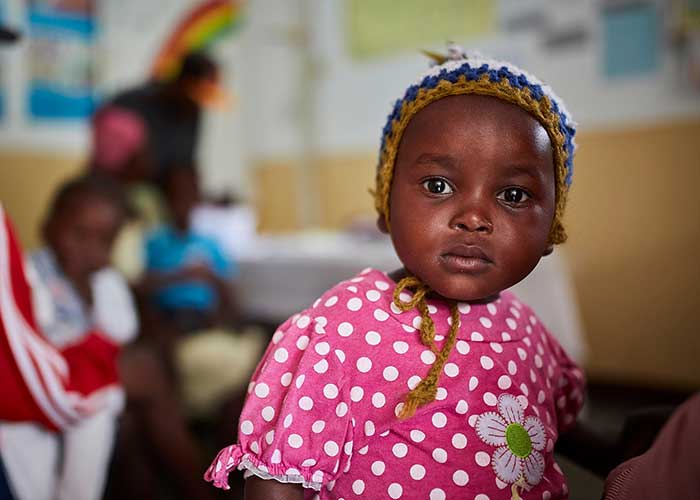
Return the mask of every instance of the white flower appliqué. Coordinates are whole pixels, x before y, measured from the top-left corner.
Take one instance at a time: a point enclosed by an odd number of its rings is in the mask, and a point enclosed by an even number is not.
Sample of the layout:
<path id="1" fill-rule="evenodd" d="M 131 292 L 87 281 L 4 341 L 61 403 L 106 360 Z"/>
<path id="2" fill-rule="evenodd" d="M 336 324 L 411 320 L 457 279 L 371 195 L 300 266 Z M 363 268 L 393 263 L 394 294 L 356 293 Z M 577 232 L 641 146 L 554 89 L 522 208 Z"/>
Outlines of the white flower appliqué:
<path id="1" fill-rule="evenodd" d="M 546 446 L 546 433 L 543 425 L 539 419 L 533 416 L 524 417 L 524 410 L 519 400 L 511 394 L 501 394 L 498 399 L 498 414 L 494 412 L 485 412 L 478 416 L 476 423 L 476 431 L 481 440 L 487 444 L 497 447 L 492 456 L 491 463 L 497 477 L 503 482 L 519 487 L 527 489 L 539 483 L 542 478 L 545 467 L 545 461 L 541 452 Z"/>

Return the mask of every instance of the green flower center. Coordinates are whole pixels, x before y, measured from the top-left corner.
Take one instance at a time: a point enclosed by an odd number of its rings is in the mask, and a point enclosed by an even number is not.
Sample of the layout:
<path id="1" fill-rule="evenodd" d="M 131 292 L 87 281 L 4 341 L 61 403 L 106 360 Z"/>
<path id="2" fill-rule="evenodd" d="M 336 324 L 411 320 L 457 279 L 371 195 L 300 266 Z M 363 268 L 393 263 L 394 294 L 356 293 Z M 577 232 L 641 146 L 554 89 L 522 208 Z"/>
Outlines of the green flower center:
<path id="1" fill-rule="evenodd" d="M 531 453 L 532 449 L 531 439 L 526 430 L 520 423 L 511 423 L 506 429 L 506 441 L 508 447 L 512 453 L 521 458 L 525 458 Z"/>

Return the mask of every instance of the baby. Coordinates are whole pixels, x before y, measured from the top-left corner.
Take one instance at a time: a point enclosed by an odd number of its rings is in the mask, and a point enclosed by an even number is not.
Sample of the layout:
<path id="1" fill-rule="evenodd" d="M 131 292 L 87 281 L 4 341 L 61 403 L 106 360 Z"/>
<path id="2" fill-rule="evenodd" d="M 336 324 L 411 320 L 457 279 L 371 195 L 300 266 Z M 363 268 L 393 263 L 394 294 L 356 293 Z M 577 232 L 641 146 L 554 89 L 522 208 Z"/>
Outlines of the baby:
<path id="1" fill-rule="evenodd" d="M 389 274 L 370 268 L 330 289 L 308 309 L 287 320 L 277 331 L 253 377 L 240 422 L 238 443 L 222 450 L 204 477 L 226 489 L 228 472 L 236 467 L 247 471 L 246 498 L 478 498 L 567 498 L 566 481 L 552 454 L 558 435 L 572 426 L 583 401 L 583 375 L 534 313 L 505 290 L 523 279 L 553 247 L 567 239 L 561 222 L 572 172 L 574 124 L 552 89 L 513 65 L 477 56 L 468 57 L 455 46 L 398 99 L 384 129 L 375 194 L 380 230 L 389 233 L 403 267 Z"/>

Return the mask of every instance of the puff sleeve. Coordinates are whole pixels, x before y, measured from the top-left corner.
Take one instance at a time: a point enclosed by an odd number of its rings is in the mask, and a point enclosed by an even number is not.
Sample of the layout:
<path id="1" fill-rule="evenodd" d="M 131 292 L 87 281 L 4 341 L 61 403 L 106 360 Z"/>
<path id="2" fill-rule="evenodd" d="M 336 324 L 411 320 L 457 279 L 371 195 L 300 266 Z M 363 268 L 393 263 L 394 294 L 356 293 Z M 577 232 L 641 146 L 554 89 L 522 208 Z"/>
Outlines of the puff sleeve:
<path id="1" fill-rule="evenodd" d="M 317 491 L 332 481 L 349 466 L 352 450 L 353 428 L 349 392 L 344 379 L 343 368 L 344 356 L 342 352 L 334 348 L 333 336 L 325 333 L 325 318 L 313 317 L 312 312 L 306 311 L 289 319 L 276 332 L 253 376 L 239 423 L 238 444 L 229 446 L 220 452 L 205 474 L 205 479 L 213 482 L 216 487 L 228 489 L 228 473 L 235 468 L 244 469 L 264 479 L 272 479 L 288 483 L 297 483 Z"/>
<path id="2" fill-rule="evenodd" d="M 555 341 L 551 341 L 554 353 L 554 357 L 558 366 L 558 373 L 555 380 L 554 395 L 557 420 L 557 426 L 559 434 L 563 433 L 569 430 L 574 426 L 576 418 L 582 407 L 584 402 L 585 378 L 582 370 L 567 354 L 561 346 Z"/>

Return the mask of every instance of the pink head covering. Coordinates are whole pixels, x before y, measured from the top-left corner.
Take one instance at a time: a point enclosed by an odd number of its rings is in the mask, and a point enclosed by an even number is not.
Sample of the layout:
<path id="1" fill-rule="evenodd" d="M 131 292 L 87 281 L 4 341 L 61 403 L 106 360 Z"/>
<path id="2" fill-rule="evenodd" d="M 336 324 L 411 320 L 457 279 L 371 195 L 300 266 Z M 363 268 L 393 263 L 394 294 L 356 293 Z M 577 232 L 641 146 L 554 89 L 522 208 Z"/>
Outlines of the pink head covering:
<path id="1" fill-rule="evenodd" d="M 147 131 L 144 121 L 137 113 L 115 106 L 109 106 L 97 112 L 93 119 L 92 133 L 93 137 L 93 165 L 98 170 L 114 174 L 120 173 L 132 157 L 144 147 L 147 137 Z"/>

